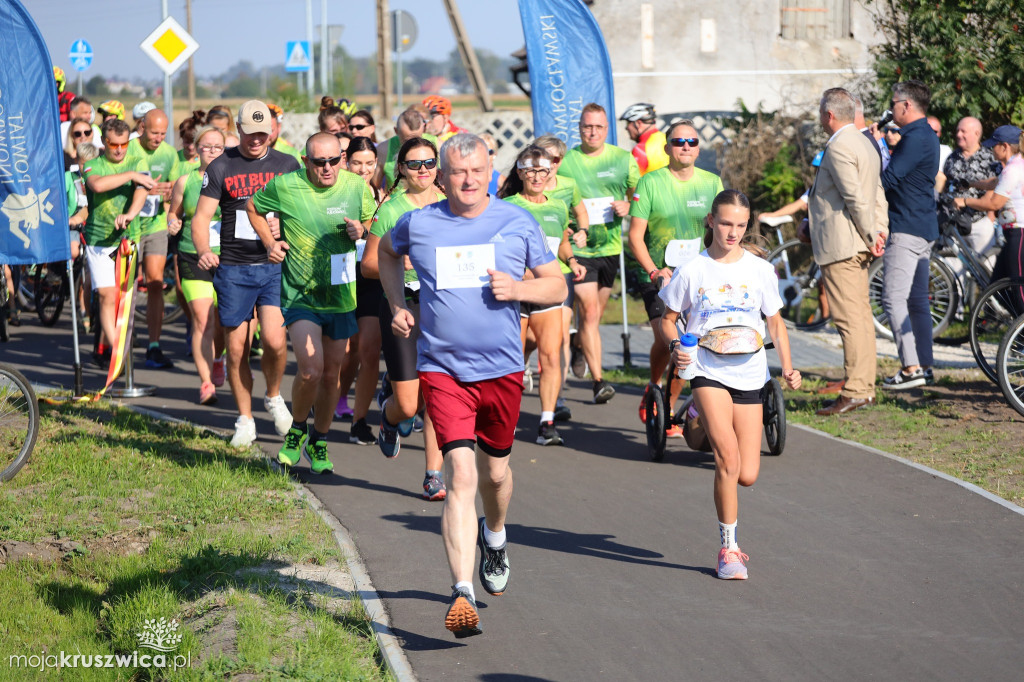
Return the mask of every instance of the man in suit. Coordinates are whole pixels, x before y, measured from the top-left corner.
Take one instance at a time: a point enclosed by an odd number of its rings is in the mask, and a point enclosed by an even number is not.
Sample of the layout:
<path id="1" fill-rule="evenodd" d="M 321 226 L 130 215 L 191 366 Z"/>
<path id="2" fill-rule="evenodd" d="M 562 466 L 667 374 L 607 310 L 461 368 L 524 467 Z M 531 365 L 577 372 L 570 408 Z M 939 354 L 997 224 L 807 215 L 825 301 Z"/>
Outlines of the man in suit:
<path id="1" fill-rule="evenodd" d="M 854 124 L 856 107 L 854 97 L 842 87 L 825 90 L 819 109 L 821 126 L 831 135 L 809 196 L 810 235 L 815 260 L 821 267 L 831 307 L 832 318 L 843 342 L 845 383 L 837 400 L 828 404 L 816 413 L 827 416 L 845 413 L 873 403 L 876 372 L 876 346 L 869 298 L 868 269 L 871 259 L 882 255 L 888 230 L 887 206 L 880 180 L 880 166 L 876 150 Z"/>

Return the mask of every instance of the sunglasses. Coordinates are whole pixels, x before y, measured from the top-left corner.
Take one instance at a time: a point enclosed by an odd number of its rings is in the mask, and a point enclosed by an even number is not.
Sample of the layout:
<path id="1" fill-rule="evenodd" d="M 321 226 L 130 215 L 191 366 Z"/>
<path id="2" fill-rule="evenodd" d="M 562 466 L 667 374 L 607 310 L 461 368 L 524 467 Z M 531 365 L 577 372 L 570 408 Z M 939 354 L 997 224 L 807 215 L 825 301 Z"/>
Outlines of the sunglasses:
<path id="1" fill-rule="evenodd" d="M 352 130 L 360 131 L 370 127 L 372 127 L 368 124 L 349 124 L 349 129 Z"/>
<path id="2" fill-rule="evenodd" d="M 128 147 L 128 142 L 119 144 L 109 142 L 105 142 L 105 146 L 110 149 L 114 150 L 125 149 Z"/>
<path id="3" fill-rule="evenodd" d="M 673 138 L 669 140 L 670 144 L 674 147 L 680 148 L 687 144 L 691 147 L 695 147 L 699 146 L 699 140 L 696 136 L 691 138 Z"/>
<path id="4" fill-rule="evenodd" d="M 85 130 L 73 131 L 73 137 L 77 138 L 82 137 L 87 137 L 92 136 L 93 132 L 90 128 L 89 130 Z"/>
<path id="5" fill-rule="evenodd" d="M 437 163 L 437 158 L 430 158 L 432 159 L 420 160 L 413 160 L 405 161 L 404 164 L 408 169 L 415 171 L 420 170 L 420 168 L 424 168 L 430 170 L 436 167 Z"/>
<path id="6" fill-rule="evenodd" d="M 343 156 L 339 155 L 339 156 L 328 158 L 308 158 L 308 161 L 314 165 L 315 167 L 322 168 L 328 164 L 332 166 L 337 166 L 342 160 Z"/>

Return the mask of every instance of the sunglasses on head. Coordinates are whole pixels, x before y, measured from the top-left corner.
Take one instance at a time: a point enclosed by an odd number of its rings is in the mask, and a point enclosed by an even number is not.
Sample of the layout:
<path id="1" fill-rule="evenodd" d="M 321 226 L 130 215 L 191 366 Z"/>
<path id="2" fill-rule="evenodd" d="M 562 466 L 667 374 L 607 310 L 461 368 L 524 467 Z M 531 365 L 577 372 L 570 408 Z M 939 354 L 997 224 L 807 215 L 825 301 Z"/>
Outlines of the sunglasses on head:
<path id="1" fill-rule="evenodd" d="M 371 126 L 368 124 L 349 124 L 349 129 L 359 131 L 363 130 Z"/>
<path id="2" fill-rule="evenodd" d="M 409 169 L 415 171 L 420 170 L 421 167 L 430 170 L 436 167 L 437 161 L 436 157 L 431 159 L 421 160 L 409 160 L 404 162 L 404 165 Z"/>
<path id="3" fill-rule="evenodd" d="M 670 144 L 674 147 L 678 147 L 680 148 L 687 144 L 691 147 L 695 147 L 699 146 L 699 140 L 696 136 L 691 138 L 673 138 L 669 140 Z"/>
<path id="4" fill-rule="evenodd" d="M 339 155 L 334 157 L 326 158 L 308 158 L 308 161 L 314 165 L 315 167 L 322 168 L 328 164 L 332 166 L 337 166 L 342 160 L 343 156 Z"/>
<path id="5" fill-rule="evenodd" d="M 73 135 L 75 138 L 92 136 L 93 132 L 90 128 L 89 130 L 85 130 L 73 131 Z"/>

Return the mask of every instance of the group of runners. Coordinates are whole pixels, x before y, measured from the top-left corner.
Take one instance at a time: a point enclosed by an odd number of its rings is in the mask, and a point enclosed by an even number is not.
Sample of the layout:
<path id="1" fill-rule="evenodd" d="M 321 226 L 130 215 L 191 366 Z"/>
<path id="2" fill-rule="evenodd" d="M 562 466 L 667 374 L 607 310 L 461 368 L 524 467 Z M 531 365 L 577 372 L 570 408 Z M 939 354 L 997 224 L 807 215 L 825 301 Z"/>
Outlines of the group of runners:
<path id="1" fill-rule="evenodd" d="M 400 454 L 402 439 L 421 429 L 425 439 L 424 498 L 443 501 L 442 532 L 454 589 L 444 623 L 458 638 L 480 633 L 473 581 L 475 547 L 482 549 L 477 573 L 485 590 L 499 596 L 509 586 L 510 568 L 504 524 L 513 484 L 509 465 L 527 366 L 536 349 L 541 411 L 536 440 L 544 446 L 563 442 L 554 423 L 573 417 L 560 397 L 570 368 L 583 362 L 591 375 L 593 403 L 607 403 L 616 391 L 602 376 L 599 323 L 620 270 L 623 219 L 630 216 L 631 267 L 642 269 L 643 297 L 656 337 L 651 353 L 651 382 L 695 362 L 699 376 L 691 385 L 716 457 L 715 498 L 720 528 L 719 577 L 746 578 L 745 557 L 736 543 L 736 486 L 754 483 L 761 437 L 760 390 L 769 376 L 760 344 L 733 355 L 711 346 L 687 354 L 678 347 L 681 328 L 703 337 L 718 327 L 742 325 L 758 341 L 770 329 L 790 387 L 799 387 L 800 375 L 792 369 L 773 270 L 743 247 L 751 209 L 742 193 L 723 190 L 720 178 L 695 166 L 701 143 L 692 121 L 676 121 L 661 133 L 651 104 L 633 105 L 621 117 L 636 145 L 631 153 L 608 143 L 609 115 L 599 104 L 586 104 L 579 120 L 580 144 L 570 149 L 557 136 L 543 135 L 521 149 L 510 169 L 495 168 L 495 140 L 465 132 L 451 121 L 451 101 L 434 95 L 398 115 L 395 135 L 378 142 L 373 115 L 345 101 L 324 100 L 317 132 L 296 149 L 279 136 L 284 112 L 259 100 L 245 102 L 233 120 L 224 108 L 195 113 L 179 125 L 180 152 L 164 142 L 169 118 L 153 105 L 140 112 L 136 140 L 120 113 L 101 123 L 98 139 L 73 146 L 85 181 L 84 241 L 92 283 L 99 297 L 105 343 L 96 360 L 107 363 L 114 334 L 116 289 L 112 256 L 126 238 L 139 246 L 146 283 L 161 283 L 167 253 L 175 256 L 181 296 L 188 307 L 191 352 L 200 384 L 199 403 L 211 404 L 226 379 L 238 408 L 232 445 L 247 446 L 257 440 L 249 360 L 258 327 L 266 392 L 263 403 L 283 441 L 276 458 L 288 468 L 306 457 L 314 474 L 333 472 L 327 442 L 334 417 L 352 416 L 350 443 L 376 444 L 389 459 Z M 163 289 L 154 285 L 148 293 L 149 367 L 170 367 L 159 346 Z M 289 340 L 297 363 L 290 403 L 280 394 Z M 374 396 L 381 414 L 377 438 L 365 419 Z M 70 131 L 85 131 L 92 121 L 72 116 Z M 482 495 L 485 518 L 475 517 L 476 492 Z M 381 354 L 386 370 L 378 390 Z"/>

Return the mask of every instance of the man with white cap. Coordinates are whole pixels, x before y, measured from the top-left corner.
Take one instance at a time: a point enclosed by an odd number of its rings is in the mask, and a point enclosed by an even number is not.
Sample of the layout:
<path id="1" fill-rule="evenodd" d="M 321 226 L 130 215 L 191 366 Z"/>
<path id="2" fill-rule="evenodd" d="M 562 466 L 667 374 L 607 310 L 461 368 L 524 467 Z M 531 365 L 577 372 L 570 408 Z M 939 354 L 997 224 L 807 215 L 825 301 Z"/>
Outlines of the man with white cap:
<path id="1" fill-rule="evenodd" d="M 236 447 L 245 447 L 256 440 L 256 430 L 251 408 L 253 377 L 247 362 L 250 348 L 250 322 L 256 307 L 261 325 L 262 368 L 266 382 L 265 408 L 272 416 L 277 434 L 284 436 L 292 424 L 292 416 L 279 392 L 287 357 L 286 338 L 280 306 L 281 265 L 269 262 L 267 252 L 249 220 L 245 210 L 247 202 L 274 177 L 299 169 L 299 164 L 294 158 L 269 148 L 272 114 L 265 103 L 250 99 L 239 108 L 236 124 L 240 138 L 240 145 L 228 149 L 208 166 L 192 224 L 193 236 L 199 267 L 208 270 L 215 268 L 214 283 L 221 321 L 226 335 L 228 380 L 239 411 L 231 444 Z M 209 228 L 218 205 L 221 211 L 220 238 L 221 252 L 219 256 L 211 251 L 211 243 L 218 235 Z M 268 216 L 268 222 L 276 239 L 279 235 L 278 218 Z"/>

